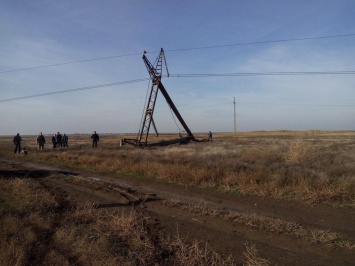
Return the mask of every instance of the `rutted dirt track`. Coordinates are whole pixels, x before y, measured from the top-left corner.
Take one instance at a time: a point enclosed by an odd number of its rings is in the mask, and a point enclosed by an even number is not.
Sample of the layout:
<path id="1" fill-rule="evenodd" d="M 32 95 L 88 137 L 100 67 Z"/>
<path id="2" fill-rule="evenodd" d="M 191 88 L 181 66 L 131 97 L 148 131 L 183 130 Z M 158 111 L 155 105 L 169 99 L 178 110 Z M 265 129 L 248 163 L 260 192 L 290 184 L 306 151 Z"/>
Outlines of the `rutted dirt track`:
<path id="1" fill-rule="evenodd" d="M 295 223 L 310 230 L 322 230 L 337 233 L 351 243 L 355 243 L 355 212 L 353 208 L 337 208 L 321 205 L 304 205 L 299 203 L 221 194 L 214 190 L 181 186 L 163 183 L 152 180 L 130 177 L 115 178 L 111 176 L 80 172 L 72 169 L 63 169 L 43 164 L 18 161 L 1 160 L 2 170 L 0 169 L 2 175 L 26 176 L 39 179 L 42 184 L 49 189 L 61 190 L 69 195 L 71 200 L 79 204 L 96 204 L 98 208 L 102 208 L 108 211 L 125 208 L 129 209 L 134 208 L 145 216 L 150 217 L 152 234 L 174 235 L 178 233 L 183 238 L 196 239 L 202 243 L 208 243 L 216 252 L 227 256 L 231 253 L 237 262 L 242 262 L 245 243 L 254 243 L 259 253 L 259 257 L 269 260 L 270 264 L 285 265 L 354 265 L 355 259 L 355 254 L 354 250 L 327 244 L 314 242 L 311 239 L 283 233 L 267 228 L 263 230 L 249 222 L 234 222 L 224 218 L 230 213 L 235 212 L 248 215 L 250 217 L 266 217 L 287 223 Z M 58 176 L 74 176 L 99 185 L 94 187 L 66 182 L 64 178 L 54 178 Z M 196 205 L 201 212 L 193 212 Z M 220 215 L 206 215 L 217 211 Z"/>

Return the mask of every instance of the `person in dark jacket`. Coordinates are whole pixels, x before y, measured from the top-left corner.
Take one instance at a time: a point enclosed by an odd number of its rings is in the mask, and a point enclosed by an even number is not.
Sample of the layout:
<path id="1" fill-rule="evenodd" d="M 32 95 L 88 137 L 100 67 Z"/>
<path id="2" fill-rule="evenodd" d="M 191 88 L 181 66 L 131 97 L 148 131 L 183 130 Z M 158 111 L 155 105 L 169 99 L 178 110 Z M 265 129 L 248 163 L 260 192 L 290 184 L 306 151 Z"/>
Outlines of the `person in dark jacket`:
<path id="1" fill-rule="evenodd" d="M 95 133 L 91 135 L 92 141 L 93 139 L 92 147 L 97 147 L 97 143 L 99 142 L 99 136 L 96 132 L 96 131 L 93 132 Z"/>
<path id="2" fill-rule="evenodd" d="M 40 133 L 37 137 L 36 140 L 38 145 L 38 149 L 41 150 L 45 149 L 44 148 L 44 145 L 46 142 L 45 138 L 42 133 L 41 131 Z"/>
<path id="3" fill-rule="evenodd" d="M 14 153 L 18 152 L 19 154 L 21 151 L 21 141 L 22 141 L 21 137 L 19 133 L 18 132 L 16 136 L 14 136 L 13 141 L 13 142 L 15 146 Z"/>
<path id="4" fill-rule="evenodd" d="M 208 136 L 208 141 L 212 141 L 212 133 L 213 132 L 209 131 Z"/>
<path id="5" fill-rule="evenodd" d="M 63 146 L 64 147 L 68 147 L 68 136 L 64 133 L 62 138 Z"/>
<path id="6" fill-rule="evenodd" d="M 52 140 L 53 148 L 56 148 L 57 142 L 57 136 L 55 133 L 52 137 Z"/>
<path id="7" fill-rule="evenodd" d="M 62 140 L 62 136 L 59 131 L 58 133 L 57 131 L 56 142 L 56 147 L 62 147 L 62 143 L 63 145 Z"/>

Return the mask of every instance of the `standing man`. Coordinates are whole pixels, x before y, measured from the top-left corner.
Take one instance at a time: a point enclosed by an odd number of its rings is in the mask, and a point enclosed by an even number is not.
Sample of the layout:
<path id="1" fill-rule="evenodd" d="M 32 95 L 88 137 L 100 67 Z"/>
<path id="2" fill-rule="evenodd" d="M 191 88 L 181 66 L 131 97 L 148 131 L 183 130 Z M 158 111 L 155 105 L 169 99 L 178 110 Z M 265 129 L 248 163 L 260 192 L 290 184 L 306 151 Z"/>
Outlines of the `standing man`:
<path id="1" fill-rule="evenodd" d="M 62 136 L 59 131 L 58 133 L 57 131 L 57 137 L 56 142 L 57 140 L 57 145 L 55 146 L 59 147 L 62 147 Z"/>
<path id="2" fill-rule="evenodd" d="M 96 131 L 93 132 L 95 133 L 91 135 L 91 137 L 93 141 L 92 147 L 97 147 L 97 143 L 99 140 L 99 136 L 96 132 Z"/>
<path id="3" fill-rule="evenodd" d="M 52 137 L 52 140 L 53 148 L 56 148 L 57 142 L 57 136 L 55 133 Z"/>
<path id="4" fill-rule="evenodd" d="M 22 140 L 20 135 L 19 134 L 18 132 L 16 136 L 14 136 L 13 141 L 13 142 L 15 146 L 14 153 L 16 153 L 18 151 L 19 154 L 21 151 L 21 142 Z"/>
<path id="5" fill-rule="evenodd" d="M 37 137 L 36 142 L 37 140 L 38 148 L 39 150 L 43 150 L 44 149 L 44 145 L 46 142 L 45 138 L 42 134 L 42 132 L 40 132 L 40 133 Z"/>
<path id="6" fill-rule="evenodd" d="M 68 147 L 68 136 L 64 133 L 62 138 L 63 146 L 64 147 Z"/>
<path id="7" fill-rule="evenodd" d="M 212 141 L 212 133 L 213 132 L 209 131 L 208 136 L 208 141 Z"/>

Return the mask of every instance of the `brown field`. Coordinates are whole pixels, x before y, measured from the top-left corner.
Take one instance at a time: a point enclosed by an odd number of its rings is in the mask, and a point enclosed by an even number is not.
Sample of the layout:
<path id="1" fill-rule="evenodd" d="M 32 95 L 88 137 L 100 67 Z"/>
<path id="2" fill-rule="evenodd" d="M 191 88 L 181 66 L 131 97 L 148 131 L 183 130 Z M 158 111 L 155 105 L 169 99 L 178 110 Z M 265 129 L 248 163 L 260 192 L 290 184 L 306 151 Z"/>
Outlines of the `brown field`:
<path id="1" fill-rule="evenodd" d="M 103 265 L 336 265 L 351 265 L 355 259 L 355 132 L 292 131 L 234 133 L 216 133 L 212 142 L 192 142 L 186 145 L 176 145 L 161 147 L 138 148 L 128 145 L 120 146 L 120 139 L 133 136 L 119 135 L 101 135 L 98 147 L 92 149 L 89 135 L 69 135 L 69 148 L 52 149 L 49 135 L 44 151 L 38 151 L 34 136 L 22 136 L 22 148 L 26 147 L 29 154 L 13 154 L 12 137 L 0 137 L 0 223 L 2 234 L 0 242 L 0 265 Z M 168 140 L 176 136 L 164 135 L 157 140 Z M 201 139 L 207 137 L 196 134 Z"/>

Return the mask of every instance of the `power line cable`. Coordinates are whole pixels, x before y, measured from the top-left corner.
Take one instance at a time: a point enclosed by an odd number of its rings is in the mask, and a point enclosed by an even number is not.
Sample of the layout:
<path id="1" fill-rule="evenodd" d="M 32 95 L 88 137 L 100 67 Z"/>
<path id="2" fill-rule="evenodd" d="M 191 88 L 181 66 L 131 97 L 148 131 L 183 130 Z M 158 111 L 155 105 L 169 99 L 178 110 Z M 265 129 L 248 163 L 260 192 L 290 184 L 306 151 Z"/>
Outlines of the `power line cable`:
<path id="1" fill-rule="evenodd" d="M 274 76 L 297 75 L 351 75 L 355 74 L 355 71 L 332 71 L 316 72 L 311 72 L 250 72 L 228 73 L 210 73 L 206 74 L 202 73 L 196 74 L 170 74 L 170 77 L 185 78 L 194 78 L 217 77 L 228 77 L 251 76 L 262 76 L 269 75 Z M 118 82 L 106 84 L 96 85 L 71 89 L 50 92 L 38 94 L 31 95 L 5 99 L 0 100 L 0 103 L 30 98 L 40 97 L 45 96 L 57 94 L 66 93 L 84 90 L 99 88 L 125 84 L 132 83 L 140 82 L 150 80 L 150 78 L 141 78 L 143 79 L 138 79 Z"/>
<path id="2" fill-rule="evenodd" d="M 122 85 L 132 83 L 140 82 L 150 80 L 149 78 L 141 78 L 143 79 L 139 79 L 124 81 L 106 84 L 96 85 L 84 87 L 77 88 L 64 90 L 50 92 L 37 94 L 26 96 L 17 97 L 13 98 L 5 99 L 0 100 L 0 104 L 2 102 L 6 102 L 24 99 L 39 97 L 51 95 L 58 94 L 73 92 L 85 90 L 94 89 L 98 88 L 114 86 L 118 85 Z"/>
<path id="3" fill-rule="evenodd" d="M 186 132 L 186 131 L 181 129 L 177 123 L 174 115 L 171 107 L 170 106 L 170 111 L 173 119 L 176 126 L 180 132 Z"/>
<path id="4" fill-rule="evenodd" d="M 307 71 L 299 72 L 248 72 L 226 73 L 202 73 L 188 74 L 184 73 L 176 74 L 170 74 L 171 77 L 178 77 L 176 78 L 185 77 L 189 78 L 200 77 L 223 77 L 244 76 L 268 76 L 266 75 L 275 76 L 297 75 L 354 75 L 355 71 L 351 70 L 352 71 L 313 71 L 305 72 Z"/>
<path id="5" fill-rule="evenodd" d="M 309 40 L 324 39 L 335 38 L 348 37 L 355 36 L 355 32 L 350 34 L 332 35 L 326 36 L 308 37 L 300 38 L 284 39 L 265 41 L 247 42 L 241 43 L 229 44 L 219 45 L 209 46 L 190 48 L 183 48 L 179 49 L 167 50 L 165 51 L 173 52 L 182 51 L 195 50 L 206 49 L 219 48 L 237 46 L 250 45 L 263 44 L 274 43 L 283 42 L 302 41 Z"/>
<path id="6" fill-rule="evenodd" d="M 264 41 L 246 42 L 242 43 L 228 44 L 218 45 L 206 46 L 187 48 L 174 49 L 166 50 L 164 51 L 171 52 L 176 52 L 194 50 L 210 49 L 228 47 L 248 45 L 266 44 L 270 43 L 287 42 L 300 41 L 311 40 L 324 39 L 335 38 L 350 37 L 355 36 L 355 33 L 348 34 L 334 35 L 322 36 L 310 37 L 298 38 L 284 39 Z M 30 67 L 18 69 L 10 70 L 0 71 L 0 74 L 29 70 L 36 69 L 51 67 L 87 62 L 103 60 L 111 59 L 116 58 L 139 55 L 142 53 L 130 53 L 132 54 L 119 55 L 115 55 L 111 56 L 80 60 L 72 61 L 65 62 L 39 66 Z M 146 53 L 155 53 L 160 51 L 152 51 Z"/>
<path id="7" fill-rule="evenodd" d="M 133 54 L 117 55 L 113 56 L 103 57 L 88 59 L 73 61 L 66 62 L 60 63 L 51 64 L 39 66 L 30 67 L 18 69 L 2 71 L 0 71 L 0 74 L 6 73 L 17 72 L 26 70 L 30 70 L 44 68 L 60 66 L 65 65 L 80 63 L 87 62 L 103 60 L 125 57 L 137 55 L 142 54 L 140 53 L 131 53 Z"/>
<path id="8" fill-rule="evenodd" d="M 329 104 L 297 104 L 289 103 L 277 103 L 269 102 L 271 103 L 261 102 L 253 102 L 237 101 L 235 102 L 239 104 L 254 105 L 261 105 L 282 106 L 293 106 L 314 107 L 355 107 L 355 105 L 351 105 Z M 65 119 L 72 118 L 76 119 L 89 118 L 94 118 L 107 117 L 107 115 L 101 115 L 79 116 L 66 115 L 62 116 L 20 116 L 16 115 L 13 117 L 24 118 L 41 118 L 39 119 L 48 118 L 61 118 Z M 225 103 L 221 103 L 219 104 L 215 104 L 211 105 L 211 104 L 201 106 L 197 106 L 193 105 L 193 110 L 206 108 L 208 107 L 210 110 L 210 107 L 217 106 L 221 106 L 221 105 L 225 106 Z M 136 116 L 140 113 L 132 113 L 130 114 L 121 114 L 116 117 L 123 117 Z M 186 132 L 180 128 L 177 123 L 174 117 L 173 113 L 171 113 L 172 116 L 177 127 L 181 132 Z M 0 115 L 0 117 L 7 117 L 4 115 Z"/>
<path id="9" fill-rule="evenodd" d="M 303 106 L 320 107 L 355 107 L 355 105 L 351 105 L 347 104 L 343 105 L 329 104 L 311 104 L 293 103 L 274 103 L 256 102 L 247 102 L 239 101 L 235 103 L 244 104 L 262 105 L 269 105 L 286 106 Z"/>

